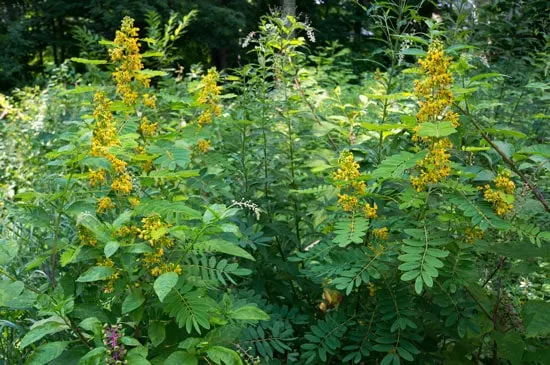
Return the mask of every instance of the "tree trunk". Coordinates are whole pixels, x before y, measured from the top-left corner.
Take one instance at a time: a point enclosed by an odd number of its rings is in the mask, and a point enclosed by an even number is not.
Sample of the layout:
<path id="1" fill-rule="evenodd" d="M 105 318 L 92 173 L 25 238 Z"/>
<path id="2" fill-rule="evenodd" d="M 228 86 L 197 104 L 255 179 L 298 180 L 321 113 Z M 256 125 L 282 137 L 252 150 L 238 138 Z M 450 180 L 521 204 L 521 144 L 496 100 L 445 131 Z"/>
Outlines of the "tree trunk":
<path id="1" fill-rule="evenodd" d="M 282 0 L 282 4 L 283 14 L 286 15 L 290 15 L 294 17 L 296 16 L 296 0 Z"/>

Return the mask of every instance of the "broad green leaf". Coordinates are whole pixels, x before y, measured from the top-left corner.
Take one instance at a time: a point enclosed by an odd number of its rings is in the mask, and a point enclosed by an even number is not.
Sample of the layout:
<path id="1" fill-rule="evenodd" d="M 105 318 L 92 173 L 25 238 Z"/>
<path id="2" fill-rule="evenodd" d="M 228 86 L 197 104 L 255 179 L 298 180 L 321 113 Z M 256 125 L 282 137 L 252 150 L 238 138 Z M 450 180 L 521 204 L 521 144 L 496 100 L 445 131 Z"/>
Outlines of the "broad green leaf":
<path id="1" fill-rule="evenodd" d="M 249 253 L 245 250 L 235 244 L 231 242 L 216 239 L 204 242 L 201 242 L 200 245 L 202 247 L 207 251 L 224 253 L 226 254 L 244 258 L 255 261 L 254 257 Z"/>
<path id="2" fill-rule="evenodd" d="M 425 57 L 427 53 L 423 49 L 415 48 L 408 48 L 404 49 L 400 52 L 404 55 L 412 55 L 421 57 Z"/>
<path id="3" fill-rule="evenodd" d="M 516 331 L 511 331 L 504 334 L 497 332 L 492 334 L 493 339 L 496 341 L 498 352 L 501 357 L 510 361 L 511 365 L 521 365 L 524 351 L 526 345 L 522 339 L 522 336 Z"/>
<path id="4" fill-rule="evenodd" d="M 91 350 L 78 361 L 78 365 L 97 365 L 102 364 L 105 358 L 106 352 L 104 347 L 99 347 Z"/>
<path id="5" fill-rule="evenodd" d="M 235 351 L 225 347 L 219 346 L 212 346 L 207 349 L 206 352 L 208 356 L 215 364 L 222 365 L 243 365 L 242 361 L 239 355 Z"/>
<path id="6" fill-rule="evenodd" d="M 105 245 L 104 250 L 105 256 L 108 258 L 114 255 L 120 246 L 119 242 L 115 241 L 110 241 Z"/>
<path id="7" fill-rule="evenodd" d="M 105 60 L 96 60 L 81 58 L 76 57 L 72 57 L 71 60 L 72 61 L 77 63 L 88 64 L 97 65 L 106 64 L 109 63 Z"/>
<path id="8" fill-rule="evenodd" d="M 122 304 L 122 314 L 125 314 L 134 310 L 138 308 L 144 303 L 145 299 L 141 292 L 137 291 L 135 291 L 126 297 Z"/>
<path id="9" fill-rule="evenodd" d="M 173 353 L 165 360 L 164 365 L 196 365 L 198 364 L 198 360 L 195 355 L 182 351 L 177 351 Z"/>
<path id="10" fill-rule="evenodd" d="M 21 350 L 33 343 L 40 340 L 45 336 L 59 332 L 70 328 L 65 324 L 54 321 L 48 321 L 50 322 L 45 322 L 38 326 L 30 330 L 22 339 L 20 344 Z"/>
<path id="11" fill-rule="evenodd" d="M 550 303 L 539 300 L 530 300 L 523 306 L 523 310 L 522 312 L 524 321 L 523 321 L 525 328 L 525 335 L 527 338 L 542 337 L 550 335 Z"/>
<path id="12" fill-rule="evenodd" d="M 126 359 L 128 365 L 151 365 L 151 364 L 145 357 L 135 354 L 129 354 Z"/>
<path id="13" fill-rule="evenodd" d="M 244 306 L 231 311 L 230 314 L 231 318 L 239 320 L 268 320 L 271 318 L 265 312 L 258 308 L 254 306 Z"/>
<path id="14" fill-rule="evenodd" d="M 148 336 L 151 341 L 151 342 L 155 347 L 159 345 L 164 341 L 166 336 L 165 323 L 158 321 L 152 321 L 149 323 L 148 332 Z"/>
<path id="15" fill-rule="evenodd" d="M 106 280 L 116 272 L 115 268 L 104 266 L 93 266 L 80 276 L 76 281 L 79 282 L 92 282 L 97 281 Z"/>
<path id="16" fill-rule="evenodd" d="M 96 239 L 102 242 L 106 243 L 110 241 L 110 235 L 105 225 L 101 222 L 93 215 L 88 212 L 85 212 L 78 215 L 77 220 L 77 224 L 83 226 L 93 233 Z"/>
<path id="17" fill-rule="evenodd" d="M 438 138 L 447 136 L 452 134 L 456 132 L 456 130 L 453 126 L 451 122 L 439 122 L 437 123 L 425 122 L 420 124 L 420 128 L 418 131 L 418 135 L 421 137 L 434 137 Z"/>
<path id="18" fill-rule="evenodd" d="M 14 282 L 10 280 L 0 280 L 0 307 L 6 306 L 8 302 L 14 298 L 18 297 L 23 291 L 25 287 L 23 282 L 19 281 Z"/>
<path id="19" fill-rule="evenodd" d="M 141 70 L 137 71 L 139 74 L 151 77 L 161 76 L 165 76 L 169 74 L 163 71 L 154 70 L 144 69 L 145 70 Z"/>
<path id="20" fill-rule="evenodd" d="M 406 273 L 402 274 L 401 279 L 403 281 L 407 281 L 412 280 L 416 278 L 420 275 L 420 271 L 418 270 L 411 270 L 413 271 L 404 272 Z"/>
<path id="21" fill-rule="evenodd" d="M 63 353 L 70 342 L 68 341 L 59 341 L 57 342 L 53 342 L 47 343 L 37 348 L 28 358 L 25 363 L 25 365 L 45 365 L 49 363 L 58 357 Z"/>
<path id="22" fill-rule="evenodd" d="M 164 52 L 158 51 L 147 51 L 142 54 L 142 57 L 146 58 L 151 57 L 160 57 L 164 56 Z"/>
<path id="23" fill-rule="evenodd" d="M 538 145 L 533 145 L 525 147 L 521 149 L 516 153 L 520 154 L 537 155 L 547 158 L 550 158 L 550 145 L 546 144 L 536 144 Z"/>
<path id="24" fill-rule="evenodd" d="M 121 341 L 124 345 L 129 346 L 141 346 L 141 343 L 136 339 L 132 337 L 125 336 L 121 338 Z"/>
<path id="25" fill-rule="evenodd" d="M 16 256 L 19 250 L 19 246 L 16 241 L 10 240 L 6 240 L 0 239 L 0 266 L 6 265 L 12 261 Z"/>
<path id="26" fill-rule="evenodd" d="M 160 301 L 162 302 L 166 296 L 167 296 L 177 283 L 179 278 L 178 274 L 174 272 L 168 272 L 163 274 L 156 279 L 154 283 L 154 289 Z"/>
<path id="27" fill-rule="evenodd" d="M 492 73 L 485 73 L 476 75 L 470 78 L 470 82 L 480 81 L 481 80 L 489 78 L 501 78 L 505 76 L 504 74 L 494 72 Z"/>

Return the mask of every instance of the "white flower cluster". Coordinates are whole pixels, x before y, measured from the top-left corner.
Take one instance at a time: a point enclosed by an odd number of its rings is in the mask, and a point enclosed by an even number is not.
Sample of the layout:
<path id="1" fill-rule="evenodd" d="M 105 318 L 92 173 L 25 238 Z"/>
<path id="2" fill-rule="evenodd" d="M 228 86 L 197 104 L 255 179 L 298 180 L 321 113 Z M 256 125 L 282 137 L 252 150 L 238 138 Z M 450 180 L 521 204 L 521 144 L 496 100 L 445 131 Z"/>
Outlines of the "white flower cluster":
<path id="1" fill-rule="evenodd" d="M 399 52 L 398 65 L 401 65 L 404 59 L 405 54 L 403 53 L 412 46 L 412 41 L 409 39 L 405 39 L 401 44 L 400 50 Z"/>
<path id="2" fill-rule="evenodd" d="M 256 33 L 257 32 L 252 31 L 246 36 L 241 46 L 244 48 L 248 47 L 248 46 L 250 42 L 254 37 Z"/>
<path id="3" fill-rule="evenodd" d="M 241 209 L 245 208 L 251 210 L 255 215 L 257 220 L 261 219 L 260 218 L 260 214 L 261 210 L 260 210 L 259 206 L 251 201 L 246 201 L 243 199 L 240 201 L 232 200 L 232 206 L 237 206 L 241 208 Z"/>

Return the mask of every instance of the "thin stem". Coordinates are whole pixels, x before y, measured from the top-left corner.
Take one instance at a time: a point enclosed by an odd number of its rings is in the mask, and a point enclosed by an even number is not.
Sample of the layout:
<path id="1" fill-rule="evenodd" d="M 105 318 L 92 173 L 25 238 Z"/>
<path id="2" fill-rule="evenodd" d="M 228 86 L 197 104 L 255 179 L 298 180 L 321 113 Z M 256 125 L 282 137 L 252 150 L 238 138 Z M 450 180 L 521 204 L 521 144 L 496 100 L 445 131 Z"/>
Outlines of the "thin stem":
<path id="1" fill-rule="evenodd" d="M 485 287 L 494 276 L 500 269 L 506 260 L 506 257 L 503 257 L 500 261 L 496 268 L 494 270 L 485 281 L 482 285 L 482 287 Z"/>

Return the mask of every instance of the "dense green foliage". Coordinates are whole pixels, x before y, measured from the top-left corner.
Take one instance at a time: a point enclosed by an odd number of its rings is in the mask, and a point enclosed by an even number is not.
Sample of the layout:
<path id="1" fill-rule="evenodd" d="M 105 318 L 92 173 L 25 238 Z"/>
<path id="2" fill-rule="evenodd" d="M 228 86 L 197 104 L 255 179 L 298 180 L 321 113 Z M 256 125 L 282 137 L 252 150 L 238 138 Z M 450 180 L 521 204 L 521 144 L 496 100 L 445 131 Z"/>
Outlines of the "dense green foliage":
<path id="1" fill-rule="evenodd" d="M 96 12 L 87 28 L 73 26 L 78 46 L 56 44 L 61 61 L 45 77 L 44 87 L 24 87 L 0 96 L 0 363 L 13 364 L 382 364 L 547 364 L 550 357 L 550 217 L 547 197 L 550 190 L 549 62 L 544 1 L 448 2 L 434 16 L 425 13 L 428 5 L 411 2 L 335 2 L 324 0 L 311 17 L 312 23 L 276 13 L 258 19 L 244 14 L 253 2 L 187 2 L 175 9 L 169 1 L 151 2 L 152 12 L 121 18 L 133 8 L 123 0 L 106 13 L 97 2 L 64 8 L 68 12 Z M 243 65 L 222 71 L 200 65 L 174 69 L 179 62 L 208 61 L 205 52 L 224 49 L 219 55 L 242 54 Z M 330 33 L 346 22 L 356 37 L 368 23 L 369 42 L 358 46 L 353 39 L 339 44 Z M 2 72 L 29 72 L 31 52 L 22 45 Z M 13 24 L 29 21 L 45 27 L 54 12 L 42 9 L 30 17 L 14 17 Z M 258 29 L 246 36 L 232 32 L 253 18 Z M 19 2 L 3 4 L 21 9 L 55 2 Z M 71 17 L 66 14 L 54 16 L 57 25 Z M 314 22 L 328 18 L 325 31 Z M 221 19 L 224 26 L 206 33 Z M 164 17 L 172 9 L 185 14 Z"/>

